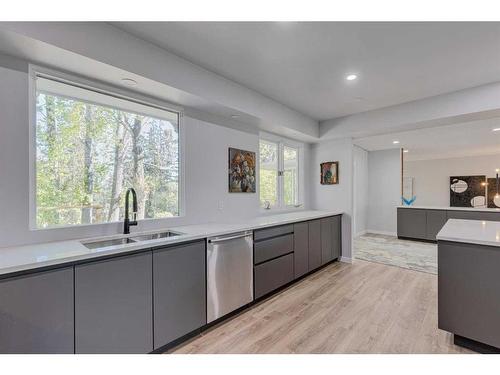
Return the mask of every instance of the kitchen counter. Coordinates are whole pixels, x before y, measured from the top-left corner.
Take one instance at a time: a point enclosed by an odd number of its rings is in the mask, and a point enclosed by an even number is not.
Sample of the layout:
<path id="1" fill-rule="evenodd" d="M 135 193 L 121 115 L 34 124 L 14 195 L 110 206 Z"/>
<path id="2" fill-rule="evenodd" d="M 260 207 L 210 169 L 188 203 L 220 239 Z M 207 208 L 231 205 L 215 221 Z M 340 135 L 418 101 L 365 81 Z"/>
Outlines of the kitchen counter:
<path id="1" fill-rule="evenodd" d="M 464 211 L 485 212 L 496 212 L 500 213 L 500 208 L 480 208 L 466 207 L 462 207 L 430 206 L 397 206 L 397 208 L 410 209 L 418 209 L 437 210 L 458 211 Z"/>
<path id="2" fill-rule="evenodd" d="M 124 253 L 161 246 L 165 246 L 215 236 L 223 235 L 242 231 L 251 230 L 332 216 L 342 214 L 342 212 L 334 211 L 307 210 L 298 212 L 261 216 L 248 220 L 229 223 L 211 223 L 163 228 L 153 231 L 132 233 L 126 236 L 122 235 L 54 242 L 23 246 L 0 248 L 0 276 L 18 272 L 54 266 L 96 258 Z M 180 231 L 182 235 L 154 240 L 144 241 L 95 249 L 87 249 L 82 243 L 108 239 L 112 239 L 137 236 L 143 234 L 158 232 L 167 230 Z"/>
<path id="3" fill-rule="evenodd" d="M 437 236 L 437 241 L 445 241 L 458 242 L 482 245 L 500 247 L 500 222 L 475 220 L 467 220 L 449 219 Z"/>

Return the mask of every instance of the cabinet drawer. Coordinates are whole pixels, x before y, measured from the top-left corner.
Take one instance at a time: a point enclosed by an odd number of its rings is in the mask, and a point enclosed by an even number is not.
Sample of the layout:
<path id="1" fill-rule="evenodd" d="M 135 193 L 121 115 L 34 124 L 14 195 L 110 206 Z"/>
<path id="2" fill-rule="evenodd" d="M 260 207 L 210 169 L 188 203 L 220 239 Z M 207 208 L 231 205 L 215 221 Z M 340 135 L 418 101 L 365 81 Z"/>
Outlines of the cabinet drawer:
<path id="1" fill-rule="evenodd" d="M 257 264 L 273 258 L 275 258 L 288 253 L 293 252 L 293 234 L 289 234 L 258 242 L 255 243 L 254 248 L 254 263 Z"/>
<path id="2" fill-rule="evenodd" d="M 254 234 L 254 240 L 257 241 L 265 239 L 282 235 L 290 233 L 293 233 L 293 224 L 289 224 L 291 225 L 285 225 L 273 227 L 255 231 Z"/>
<path id="3" fill-rule="evenodd" d="M 255 298 L 261 297 L 292 281 L 293 279 L 294 265 L 293 267 L 294 259 L 293 254 L 289 254 L 254 267 L 255 276 L 254 278 L 255 286 Z"/>

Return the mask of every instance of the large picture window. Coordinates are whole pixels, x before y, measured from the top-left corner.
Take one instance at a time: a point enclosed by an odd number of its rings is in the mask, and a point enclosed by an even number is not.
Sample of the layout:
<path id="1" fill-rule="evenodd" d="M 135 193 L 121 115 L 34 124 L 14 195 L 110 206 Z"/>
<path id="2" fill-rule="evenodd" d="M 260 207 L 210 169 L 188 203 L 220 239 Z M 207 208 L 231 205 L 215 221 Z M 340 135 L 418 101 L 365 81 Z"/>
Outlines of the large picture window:
<path id="1" fill-rule="evenodd" d="M 285 143 L 281 140 L 261 139 L 259 152 L 260 158 L 259 168 L 260 168 L 259 178 L 260 184 L 260 201 L 262 206 L 270 205 L 270 207 L 283 208 L 299 205 L 299 148 Z"/>
<path id="2" fill-rule="evenodd" d="M 37 228 L 114 222 L 122 219 L 124 193 L 130 186 L 136 190 L 138 199 L 138 219 L 179 216 L 179 117 L 178 113 L 139 103 L 134 101 L 42 77 L 36 77 L 35 179 L 35 211 Z"/>

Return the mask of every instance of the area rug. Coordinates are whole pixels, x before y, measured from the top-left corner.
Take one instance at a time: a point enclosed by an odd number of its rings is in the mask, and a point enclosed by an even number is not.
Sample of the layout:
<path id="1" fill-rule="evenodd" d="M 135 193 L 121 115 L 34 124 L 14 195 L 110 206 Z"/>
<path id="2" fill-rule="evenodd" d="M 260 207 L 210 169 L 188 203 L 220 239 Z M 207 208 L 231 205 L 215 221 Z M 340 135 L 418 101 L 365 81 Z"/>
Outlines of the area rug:
<path id="1" fill-rule="evenodd" d="M 437 245 L 435 244 L 415 241 L 401 240 L 394 236 L 368 233 L 354 238 L 354 255 L 356 259 L 362 259 L 368 261 L 396 266 L 404 268 L 433 274 L 437 274 Z"/>

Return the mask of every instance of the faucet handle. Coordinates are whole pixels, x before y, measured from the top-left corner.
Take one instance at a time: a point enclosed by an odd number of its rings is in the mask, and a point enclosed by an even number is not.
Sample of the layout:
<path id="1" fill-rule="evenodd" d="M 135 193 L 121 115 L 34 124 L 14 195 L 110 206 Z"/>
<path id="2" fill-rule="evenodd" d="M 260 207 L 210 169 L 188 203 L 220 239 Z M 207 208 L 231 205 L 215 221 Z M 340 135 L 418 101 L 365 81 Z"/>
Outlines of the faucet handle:
<path id="1" fill-rule="evenodd" d="M 132 221 L 137 221 L 137 212 L 135 211 L 131 213 L 132 219 Z"/>

